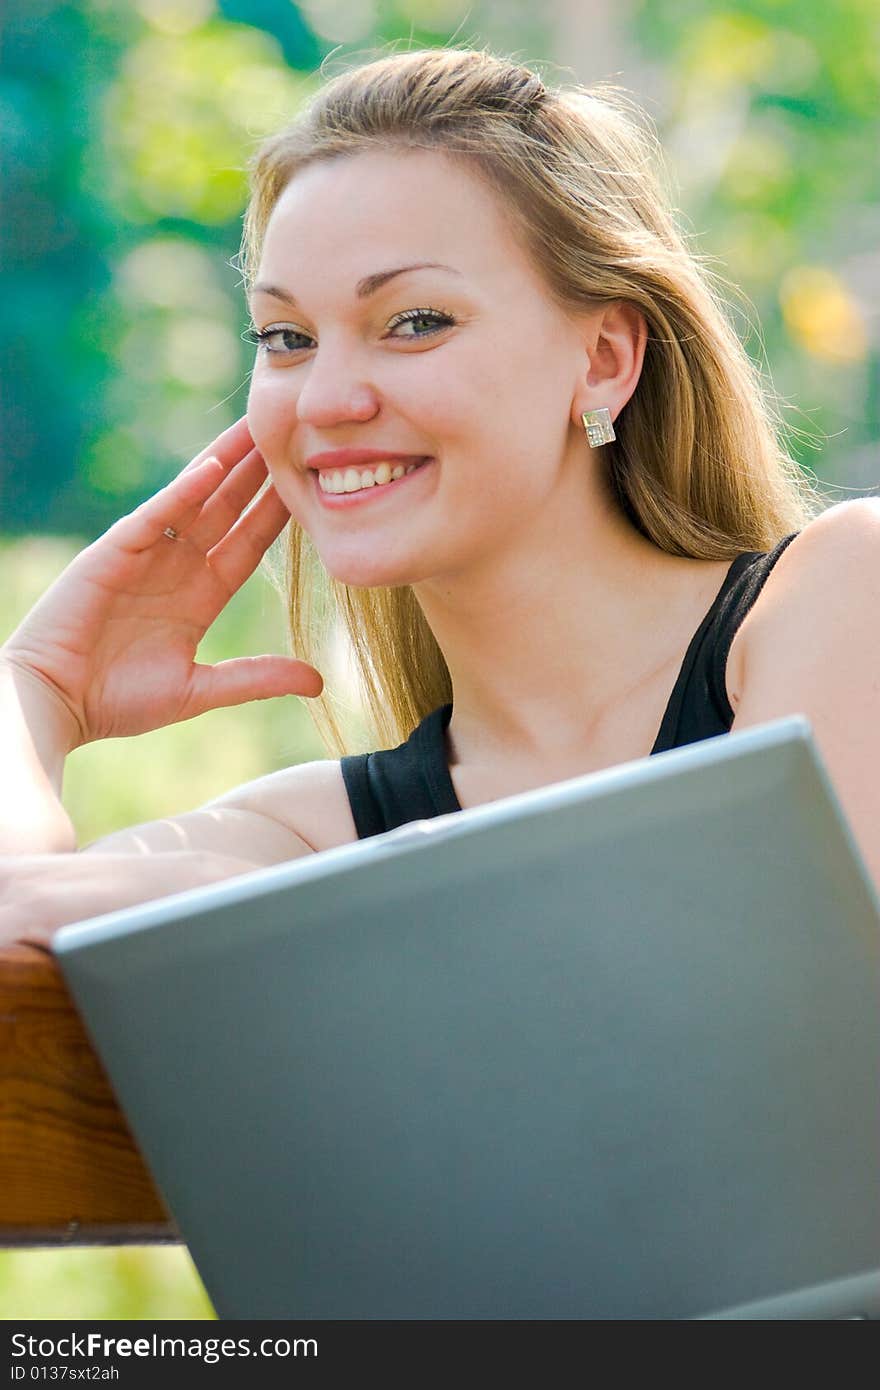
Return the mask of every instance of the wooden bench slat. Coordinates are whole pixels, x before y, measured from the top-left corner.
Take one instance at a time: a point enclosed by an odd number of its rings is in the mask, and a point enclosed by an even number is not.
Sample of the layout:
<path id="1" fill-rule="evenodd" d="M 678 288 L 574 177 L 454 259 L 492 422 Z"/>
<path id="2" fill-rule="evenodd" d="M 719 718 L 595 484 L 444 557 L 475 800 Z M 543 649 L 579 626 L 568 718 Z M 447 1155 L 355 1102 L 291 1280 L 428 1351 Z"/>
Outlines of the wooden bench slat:
<path id="1" fill-rule="evenodd" d="M 129 1130 L 52 955 L 33 947 L 16 946 L 0 949 L 0 1245 L 57 1245 L 168 1242 L 179 1238 Z"/>

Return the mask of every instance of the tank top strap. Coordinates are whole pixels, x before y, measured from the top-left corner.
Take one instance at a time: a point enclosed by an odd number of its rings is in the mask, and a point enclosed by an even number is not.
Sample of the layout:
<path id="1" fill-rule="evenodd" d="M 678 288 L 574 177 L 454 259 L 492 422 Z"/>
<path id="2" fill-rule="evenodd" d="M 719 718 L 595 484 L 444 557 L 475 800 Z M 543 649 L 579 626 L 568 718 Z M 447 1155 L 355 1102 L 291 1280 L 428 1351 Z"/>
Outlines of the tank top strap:
<path id="1" fill-rule="evenodd" d="M 344 756 L 341 760 L 342 774 L 359 838 L 368 838 L 414 820 L 426 819 L 461 810 L 448 769 L 444 733 L 450 721 L 453 705 L 449 703 L 439 707 L 424 718 L 406 741 L 394 749 Z"/>
<path id="2" fill-rule="evenodd" d="M 657 753 L 729 732 L 734 716 L 727 694 L 726 667 L 731 645 L 738 629 L 759 595 L 777 560 L 798 533 L 793 531 L 768 552 L 743 552 L 732 562 L 720 591 L 689 645 L 651 754 Z"/>
<path id="3" fill-rule="evenodd" d="M 713 695 L 729 724 L 733 722 L 734 713 L 729 703 L 725 678 L 727 661 L 732 643 L 737 631 L 759 596 L 772 570 L 780 557 L 799 533 L 795 531 L 786 536 L 768 552 L 755 554 L 719 603 L 709 676 Z"/>

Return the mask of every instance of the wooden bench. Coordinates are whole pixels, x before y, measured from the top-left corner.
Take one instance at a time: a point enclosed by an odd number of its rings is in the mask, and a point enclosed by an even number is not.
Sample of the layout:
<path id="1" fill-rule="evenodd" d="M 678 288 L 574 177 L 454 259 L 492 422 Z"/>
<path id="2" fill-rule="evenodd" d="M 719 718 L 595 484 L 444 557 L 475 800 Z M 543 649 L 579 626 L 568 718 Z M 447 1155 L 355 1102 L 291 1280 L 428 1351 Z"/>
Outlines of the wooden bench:
<path id="1" fill-rule="evenodd" d="M 0 949 L 0 1246 L 43 1246 L 167 1242 L 180 1239 L 147 1170 L 50 952 L 32 947 L 17 946 Z"/>

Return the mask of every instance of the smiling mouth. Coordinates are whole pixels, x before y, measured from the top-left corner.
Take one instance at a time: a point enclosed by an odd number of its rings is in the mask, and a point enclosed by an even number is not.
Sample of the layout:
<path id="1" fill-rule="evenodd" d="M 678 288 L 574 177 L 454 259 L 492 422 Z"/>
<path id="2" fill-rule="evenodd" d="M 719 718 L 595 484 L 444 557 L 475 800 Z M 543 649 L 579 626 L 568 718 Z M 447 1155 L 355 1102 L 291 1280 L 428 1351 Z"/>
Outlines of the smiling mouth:
<path id="1" fill-rule="evenodd" d="M 319 489 L 325 496 L 337 496 L 357 494 L 384 490 L 432 461 L 428 456 L 408 463 L 387 460 L 370 468 L 351 467 L 337 470 L 315 470 Z"/>

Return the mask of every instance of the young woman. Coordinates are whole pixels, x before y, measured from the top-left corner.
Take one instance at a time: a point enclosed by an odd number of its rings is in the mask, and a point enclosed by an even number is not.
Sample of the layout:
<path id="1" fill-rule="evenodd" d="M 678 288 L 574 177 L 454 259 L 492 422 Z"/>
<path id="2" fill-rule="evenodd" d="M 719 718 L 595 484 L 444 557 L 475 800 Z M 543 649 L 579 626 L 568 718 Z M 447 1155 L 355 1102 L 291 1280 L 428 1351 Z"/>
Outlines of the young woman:
<path id="1" fill-rule="evenodd" d="M 337 77 L 255 158 L 243 258 L 257 350 L 247 414 L 172 481 L 78 556 L 2 647 L 4 774 L 2 938 L 46 942 L 58 924 L 340 844 L 411 819 L 452 811 L 798 711 L 807 716 L 869 868 L 880 883 L 880 644 L 880 505 L 872 498 L 829 507 L 781 449 L 760 380 L 733 331 L 711 279 L 674 225 L 655 141 L 612 88 L 548 90 L 534 72 L 481 51 L 436 50 L 391 56 Z M 59 793 L 65 753 L 91 739 L 133 735 L 213 708 L 292 692 L 309 698 L 334 757 L 272 773 L 186 814 L 119 832 L 79 850 Z M 303 659 L 265 656 L 204 667 L 193 663 L 199 639 L 287 525 L 293 650 Z M 347 755 L 316 662 L 335 608 L 349 626 L 381 752 Z"/>

